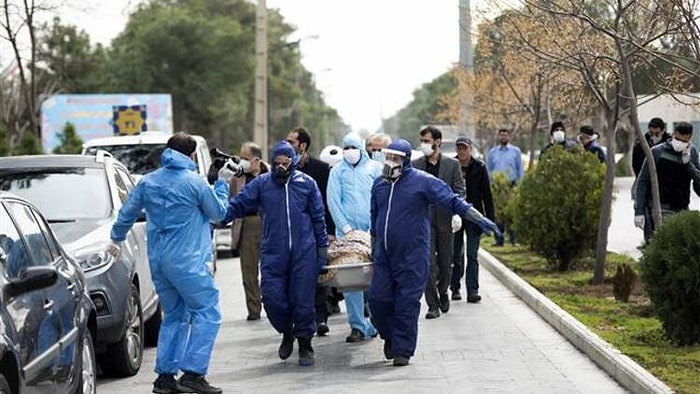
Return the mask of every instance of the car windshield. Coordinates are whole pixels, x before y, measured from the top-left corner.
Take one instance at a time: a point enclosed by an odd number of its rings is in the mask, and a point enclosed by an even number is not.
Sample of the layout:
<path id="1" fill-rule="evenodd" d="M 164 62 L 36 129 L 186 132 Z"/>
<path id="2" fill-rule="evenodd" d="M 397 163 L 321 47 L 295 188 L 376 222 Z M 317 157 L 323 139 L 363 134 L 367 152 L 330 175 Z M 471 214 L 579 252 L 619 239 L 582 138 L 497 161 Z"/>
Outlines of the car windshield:
<path id="1" fill-rule="evenodd" d="M 129 169 L 132 174 L 139 175 L 144 175 L 159 168 L 161 156 L 166 147 L 166 143 L 160 143 L 156 144 L 135 144 L 113 145 L 107 145 L 95 146 L 87 148 L 85 152 L 86 155 L 96 155 L 98 150 L 103 150 L 111 153 L 113 157 L 123 163 Z"/>
<path id="2" fill-rule="evenodd" d="M 30 201 L 37 206 L 47 220 L 51 222 L 56 222 L 80 220 L 94 220 L 108 217 L 112 209 L 108 186 L 104 170 L 97 168 L 60 168 L 56 169 L 36 168 L 37 169 L 7 170 L 0 172 L 0 190 L 11 192 Z"/>

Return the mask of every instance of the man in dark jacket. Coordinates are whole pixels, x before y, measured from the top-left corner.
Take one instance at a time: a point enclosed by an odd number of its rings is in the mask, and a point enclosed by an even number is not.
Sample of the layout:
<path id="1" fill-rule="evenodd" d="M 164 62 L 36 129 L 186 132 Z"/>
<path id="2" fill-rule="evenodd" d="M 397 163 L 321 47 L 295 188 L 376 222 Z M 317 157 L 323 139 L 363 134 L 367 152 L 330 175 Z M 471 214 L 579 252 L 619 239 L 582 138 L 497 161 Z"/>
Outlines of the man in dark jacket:
<path id="1" fill-rule="evenodd" d="M 663 219 L 682 211 L 689 209 L 691 180 L 693 184 L 693 189 L 700 197 L 700 172 L 697 152 L 690 142 L 693 132 L 691 124 L 684 122 L 676 123 L 671 140 L 655 146 L 652 150 L 652 155 L 656 166 L 662 215 Z M 650 206 L 651 192 L 651 180 L 647 161 L 645 159 L 639 174 L 636 187 L 635 210 L 635 226 L 641 229 L 645 229 L 645 207 Z M 653 233 L 654 227 L 652 222 L 651 227 Z"/>
<path id="2" fill-rule="evenodd" d="M 579 130 L 578 140 L 582 145 L 585 151 L 595 154 L 598 158 L 601 163 L 605 163 L 607 158 L 605 151 L 603 149 L 598 142 L 599 134 L 595 132 L 592 126 L 588 125 L 582 125 Z"/>
<path id="3" fill-rule="evenodd" d="M 311 144 L 311 137 L 309 131 L 303 127 L 295 127 L 288 133 L 287 142 L 291 144 L 297 154 L 298 165 L 297 169 L 306 174 L 315 180 L 320 190 L 324 209 L 324 217 L 329 240 L 332 241 L 335 239 L 335 225 L 328 207 L 327 200 L 327 187 L 330 171 L 330 166 L 326 163 L 311 156 L 308 150 Z M 330 300 L 332 299 L 330 289 L 326 286 L 317 284 L 315 296 L 315 301 L 317 332 L 318 336 L 324 336 L 328 334 L 329 328 L 327 324 L 327 320 L 331 310 Z"/>
<path id="4" fill-rule="evenodd" d="M 648 132 L 643 136 L 651 149 L 657 145 L 665 143 L 671 139 L 671 135 L 665 131 L 666 126 L 664 121 L 658 117 L 654 117 L 649 121 L 648 128 Z M 645 157 L 644 151 L 642 147 L 642 142 L 638 140 L 633 147 L 632 162 L 633 170 L 636 178 L 633 188 L 633 199 L 636 199 L 636 195 L 635 190 Z M 645 242 L 648 242 L 653 232 L 653 218 L 650 200 L 648 200 L 645 206 L 638 207 L 643 210 L 644 220 L 644 224 L 643 229 Z"/>
<path id="5" fill-rule="evenodd" d="M 411 145 L 404 139 L 394 141 L 383 151 L 386 157 L 382 172 L 382 177 L 374 181 L 371 197 L 371 232 L 373 240 L 373 274 L 369 294 L 370 309 L 376 327 L 384 341 L 384 356 L 393 360 L 393 366 L 407 366 L 416 348 L 420 301 L 427 282 L 430 260 L 430 207 L 436 205 L 454 215 L 458 215 L 466 220 L 477 223 L 483 231 L 494 232 L 500 237 L 500 231 L 496 224 L 482 215 L 447 185 L 444 181 L 412 167 L 411 160 Z"/>
<path id="6" fill-rule="evenodd" d="M 431 208 L 431 231 L 430 235 L 431 249 L 431 259 L 430 276 L 425 291 L 425 299 L 428 305 L 427 319 L 433 319 L 440 316 L 440 312 L 445 313 L 449 311 L 450 301 L 447 293 L 450 282 L 454 238 L 453 233 L 460 229 L 462 225 L 461 219 L 447 210 L 436 206 Z M 440 130 L 432 126 L 427 126 L 420 131 L 421 150 L 424 156 L 417 159 L 412 163 L 414 168 L 425 171 L 445 182 L 453 192 L 464 198 L 465 194 L 465 186 L 458 161 L 441 153 L 442 134 Z"/>
<path id="7" fill-rule="evenodd" d="M 467 294 L 467 302 L 475 303 L 480 301 L 478 276 L 479 272 L 479 265 L 477 256 L 482 232 L 478 225 L 467 221 L 454 236 L 454 245 L 453 262 L 451 282 L 452 300 L 461 300 L 460 287 L 461 277 L 465 275 Z M 491 192 L 489 177 L 485 163 L 471 156 L 472 141 L 465 137 L 459 137 L 456 141 L 457 156 L 466 186 L 466 201 L 472 204 L 474 208 L 491 220 L 495 219 L 493 200 Z M 464 237 L 466 232 L 467 237 L 466 250 L 467 257 L 466 274 L 465 272 L 464 249 Z"/>
<path id="8" fill-rule="evenodd" d="M 573 141 L 567 138 L 566 137 L 566 129 L 562 121 L 556 121 L 551 124 L 550 129 L 550 141 L 541 151 L 540 156 L 540 160 L 544 157 L 546 152 L 552 147 L 556 145 L 559 145 L 567 151 L 572 152 L 576 150 L 577 144 Z"/>
<path id="9" fill-rule="evenodd" d="M 311 342 L 316 327 L 313 297 L 320 267 L 326 264 L 325 259 L 328 243 L 320 191 L 312 178 L 296 169 L 295 153 L 289 142 L 281 141 L 272 150 L 274 162 L 272 171 L 259 175 L 246 185 L 240 193 L 230 199 L 224 224 L 258 209 L 261 214 L 263 231 L 260 248 L 261 291 L 264 309 L 272 325 L 283 337 L 278 353 L 281 359 L 286 359 L 291 355 L 295 336 L 299 345 L 299 366 L 314 365 L 314 353 Z"/>
<path id="10" fill-rule="evenodd" d="M 671 138 L 671 135 L 665 131 L 666 126 L 664 122 L 661 118 L 655 117 L 650 120 L 648 124 L 648 130 L 644 137 L 650 147 L 666 142 Z M 637 141 L 633 147 L 632 162 L 633 170 L 636 178 L 638 176 L 645 158 L 644 152 L 640 141 Z"/>

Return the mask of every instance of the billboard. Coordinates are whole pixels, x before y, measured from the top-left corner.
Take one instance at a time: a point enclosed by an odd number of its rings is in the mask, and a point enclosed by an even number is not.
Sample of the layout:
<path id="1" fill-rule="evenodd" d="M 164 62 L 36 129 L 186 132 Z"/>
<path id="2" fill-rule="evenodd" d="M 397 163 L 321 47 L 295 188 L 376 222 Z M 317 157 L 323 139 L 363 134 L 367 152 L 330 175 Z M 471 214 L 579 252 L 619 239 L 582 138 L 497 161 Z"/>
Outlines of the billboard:
<path id="1" fill-rule="evenodd" d="M 172 113 L 172 103 L 170 94 L 58 94 L 50 97 L 41 104 L 41 114 L 42 145 L 45 152 L 51 152 L 59 143 L 58 137 L 67 122 L 72 123 L 83 141 L 95 138 L 138 133 L 142 131 L 159 131 L 171 134 L 173 130 Z"/>

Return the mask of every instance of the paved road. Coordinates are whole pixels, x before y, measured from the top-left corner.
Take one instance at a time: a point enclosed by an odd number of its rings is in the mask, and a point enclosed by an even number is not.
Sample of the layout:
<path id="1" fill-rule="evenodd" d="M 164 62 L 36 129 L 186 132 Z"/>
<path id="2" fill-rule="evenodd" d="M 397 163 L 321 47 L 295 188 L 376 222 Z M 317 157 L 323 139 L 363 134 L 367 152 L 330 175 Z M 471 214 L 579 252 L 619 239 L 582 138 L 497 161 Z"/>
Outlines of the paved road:
<path id="1" fill-rule="evenodd" d="M 223 388 L 226 393 L 282 393 L 301 390 L 306 393 L 355 393 L 360 391 L 418 393 L 622 393 L 623 389 L 562 337 L 485 270 L 481 272 L 483 302 L 476 305 L 454 301 L 450 312 L 435 320 L 428 321 L 421 317 L 419 324 L 419 337 L 417 353 L 408 367 L 398 368 L 383 359 L 381 339 L 374 339 L 357 344 L 346 344 L 343 339 L 349 333 L 345 313 L 330 318 L 331 334 L 327 337 L 314 339 L 316 367 L 298 368 L 296 353 L 286 362 L 278 360 L 277 349 L 280 339 L 265 318 L 257 322 L 246 322 L 238 258 L 220 260 L 217 282 L 222 291 L 223 324 L 217 342 L 209 376 L 210 380 Z M 143 366 L 139 374 L 132 378 L 116 380 L 99 379 L 98 392 L 102 394 L 149 393 L 154 379 L 153 366 L 155 349 L 147 349 Z"/>
<path id="2" fill-rule="evenodd" d="M 642 253 L 636 248 L 643 243 L 643 232 L 634 226 L 634 217 L 633 202 L 631 198 L 631 189 L 634 179 L 633 177 L 615 178 L 615 200 L 613 204 L 611 225 L 608 234 L 608 250 L 626 254 L 639 259 Z M 697 210 L 700 208 L 700 198 L 691 191 L 691 198 L 690 209 Z"/>

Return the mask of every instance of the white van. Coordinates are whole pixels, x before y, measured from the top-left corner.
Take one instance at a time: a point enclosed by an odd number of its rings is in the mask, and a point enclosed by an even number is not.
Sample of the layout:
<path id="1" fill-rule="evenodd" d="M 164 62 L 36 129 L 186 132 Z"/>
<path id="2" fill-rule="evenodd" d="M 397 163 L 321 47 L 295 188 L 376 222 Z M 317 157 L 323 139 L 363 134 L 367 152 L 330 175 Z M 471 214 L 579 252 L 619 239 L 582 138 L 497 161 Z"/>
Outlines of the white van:
<path id="1" fill-rule="evenodd" d="M 82 155 L 96 155 L 98 151 L 106 151 L 128 168 L 131 174 L 137 181 L 146 174 L 159 168 L 161 155 L 165 149 L 168 139 L 173 135 L 155 131 L 147 131 L 138 135 L 97 138 L 89 140 L 83 144 Z M 208 170 L 212 161 L 206 140 L 198 135 L 191 135 L 197 143 L 196 156 L 197 172 L 206 180 Z M 212 258 L 209 264 L 212 272 L 216 272 L 216 262 L 217 254 L 215 241 L 213 240 L 212 250 L 213 248 Z"/>

